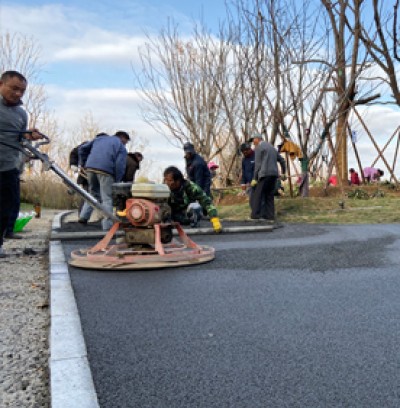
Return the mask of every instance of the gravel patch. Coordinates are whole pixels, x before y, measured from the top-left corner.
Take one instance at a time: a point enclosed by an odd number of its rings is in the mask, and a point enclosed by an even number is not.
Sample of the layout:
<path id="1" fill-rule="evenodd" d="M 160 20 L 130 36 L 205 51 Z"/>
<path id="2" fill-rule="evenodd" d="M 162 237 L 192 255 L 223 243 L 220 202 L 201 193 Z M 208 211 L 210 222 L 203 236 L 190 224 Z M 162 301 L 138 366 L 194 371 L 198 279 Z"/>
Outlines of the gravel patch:
<path id="1" fill-rule="evenodd" d="M 53 210 L 43 210 L 41 218 L 31 220 L 22 232 L 17 234 L 24 236 L 19 240 L 5 240 L 4 248 L 8 256 L 0 261 L 0 407 L 50 407 L 49 376 L 48 362 L 49 356 L 49 331 L 50 325 L 49 292 L 48 244 L 53 218 L 57 212 Z"/>

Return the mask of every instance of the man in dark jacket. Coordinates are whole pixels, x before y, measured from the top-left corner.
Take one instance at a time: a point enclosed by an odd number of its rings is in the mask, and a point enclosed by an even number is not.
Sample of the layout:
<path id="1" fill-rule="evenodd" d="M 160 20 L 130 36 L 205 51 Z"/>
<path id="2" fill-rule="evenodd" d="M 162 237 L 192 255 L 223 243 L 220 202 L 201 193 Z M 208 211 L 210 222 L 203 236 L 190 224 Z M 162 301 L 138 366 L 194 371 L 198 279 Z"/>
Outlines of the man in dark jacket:
<path id="1" fill-rule="evenodd" d="M 89 193 L 97 199 L 109 212 L 113 212 L 112 188 L 112 184 L 121 181 L 125 173 L 127 152 L 125 146 L 130 139 L 129 134 L 123 131 L 118 131 L 114 136 L 102 135 L 82 145 L 78 150 L 80 165 L 86 156 L 86 173 L 88 178 L 89 188 Z M 94 209 L 86 201 L 79 215 L 79 222 L 86 225 Z M 112 225 L 112 220 L 108 219 L 102 219 L 102 227 L 104 231 L 108 230 Z"/>
<path id="2" fill-rule="evenodd" d="M 128 182 L 132 183 L 135 181 L 135 177 L 136 171 L 140 169 L 140 163 L 143 159 L 143 157 L 142 153 L 138 152 L 131 153 L 131 152 L 126 155 L 128 156 L 127 157 L 126 168 L 124 176 L 122 180 L 124 182 Z"/>
<path id="3" fill-rule="evenodd" d="M 244 194 L 248 195 L 250 208 L 252 208 L 252 202 L 255 190 L 255 187 L 250 186 L 253 179 L 254 174 L 255 156 L 255 151 L 251 148 L 251 144 L 247 142 L 240 145 L 240 150 L 243 156 L 241 165 L 242 169 L 241 178 L 241 188 Z"/>
<path id="4" fill-rule="evenodd" d="M 164 170 L 164 182 L 169 188 L 171 192 L 168 203 L 172 211 L 172 219 L 184 225 L 191 224 L 192 220 L 188 214 L 188 210 L 191 203 L 198 203 L 203 211 L 206 211 L 210 218 L 214 231 L 218 233 L 222 231 L 222 227 L 218 215 L 217 209 L 213 204 L 211 198 L 196 184 L 184 178 L 182 172 L 177 167 L 171 166 Z M 199 211 L 196 216 L 202 216 Z"/>
<path id="5" fill-rule="evenodd" d="M 189 142 L 186 142 L 183 147 L 186 164 L 186 170 L 187 176 L 189 180 L 197 184 L 207 195 L 211 197 L 211 193 L 210 189 L 211 183 L 211 175 L 209 169 L 205 160 L 198 154 L 196 152 L 193 144 Z"/>
<path id="6" fill-rule="evenodd" d="M 87 177 L 83 167 L 79 167 L 79 156 L 78 151 L 80 147 L 84 145 L 87 141 L 81 143 L 77 146 L 72 149 L 69 156 L 69 164 L 70 168 L 74 170 L 74 172 L 78 172 L 77 183 L 79 185 L 86 191 L 88 191 L 88 186 Z M 84 167 L 85 163 L 83 163 Z"/>
<path id="7" fill-rule="evenodd" d="M 285 160 L 269 142 L 263 140 L 261 134 L 256 133 L 250 140 L 249 142 L 253 142 L 256 147 L 255 150 L 255 165 L 253 178 L 251 185 L 256 188 L 254 194 L 252 205 L 252 211 L 251 218 L 272 221 L 275 219 L 274 197 L 276 182 L 279 176 L 278 165 L 278 161 L 281 167 L 282 176 L 283 178 L 286 171 L 286 164 Z M 264 206 L 263 200 L 265 200 L 265 204 Z"/>
<path id="8" fill-rule="evenodd" d="M 243 156 L 241 165 L 242 169 L 241 178 L 241 187 L 243 191 L 245 191 L 251 198 L 251 194 L 252 188 L 250 184 L 253 178 L 254 173 L 255 155 L 254 151 L 251 147 L 251 144 L 246 142 L 240 145 L 240 150 Z"/>

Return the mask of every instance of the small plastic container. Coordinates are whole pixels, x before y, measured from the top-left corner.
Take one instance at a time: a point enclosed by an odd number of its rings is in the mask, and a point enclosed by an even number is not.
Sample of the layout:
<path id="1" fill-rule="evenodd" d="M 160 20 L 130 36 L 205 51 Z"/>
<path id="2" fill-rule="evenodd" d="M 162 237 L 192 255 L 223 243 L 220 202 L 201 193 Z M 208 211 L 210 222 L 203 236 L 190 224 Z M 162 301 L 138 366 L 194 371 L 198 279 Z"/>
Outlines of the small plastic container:
<path id="1" fill-rule="evenodd" d="M 18 218 L 15 223 L 14 226 L 13 231 L 16 232 L 21 232 L 27 224 L 33 217 L 32 215 L 27 215 L 29 216 L 23 216 Z"/>

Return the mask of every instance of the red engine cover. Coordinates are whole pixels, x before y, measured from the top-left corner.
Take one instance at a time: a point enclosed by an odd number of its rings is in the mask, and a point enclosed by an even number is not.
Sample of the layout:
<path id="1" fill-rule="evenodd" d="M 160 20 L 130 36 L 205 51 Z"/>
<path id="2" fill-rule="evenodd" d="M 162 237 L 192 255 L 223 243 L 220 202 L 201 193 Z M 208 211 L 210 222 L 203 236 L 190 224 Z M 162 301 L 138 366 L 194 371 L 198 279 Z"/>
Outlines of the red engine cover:
<path id="1" fill-rule="evenodd" d="M 129 221 L 135 226 L 151 226 L 161 222 L 161 218 L 160 207 L 156 204 L 151 201 L 145 199 L 135 198 L 131 198 L 126 201 L 126 216 Z"/>

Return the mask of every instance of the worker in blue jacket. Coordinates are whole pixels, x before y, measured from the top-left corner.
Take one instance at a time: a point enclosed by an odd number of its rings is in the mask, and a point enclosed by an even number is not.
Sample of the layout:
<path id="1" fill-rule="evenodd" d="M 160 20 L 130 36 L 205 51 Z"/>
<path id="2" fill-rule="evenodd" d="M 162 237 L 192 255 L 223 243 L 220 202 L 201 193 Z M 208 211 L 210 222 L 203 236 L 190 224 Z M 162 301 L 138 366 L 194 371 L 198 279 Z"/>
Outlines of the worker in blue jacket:
<path id="1" fill-rule="evenodd" d="M 79 162 L 81 164 L 86 156 L 85 168 L 88 180 L 89 188 L 89 193 L 99 201 L 111 214 L 113 210 L 112 189 L 113 183 L 120 182 L 125 174 L 127 153 L 125 146 L 130 139 L 129 134 L 123 131 L 118 131 L 114 136 L 110 136 L 103 134 L 95 138 L 95 139 L 80 146 L 78 150 Z M 86 201 L 79 215 L 78 223 L 87 224 L 93 211 L 93 208 Z M 111 228 L 112 224 L 112 220 L 108 219 L 102 219 L 102 229 L 105 231 Z"/>

